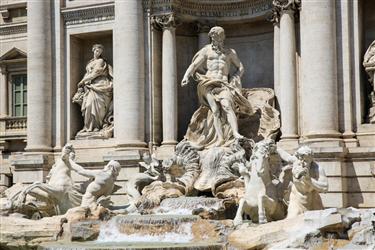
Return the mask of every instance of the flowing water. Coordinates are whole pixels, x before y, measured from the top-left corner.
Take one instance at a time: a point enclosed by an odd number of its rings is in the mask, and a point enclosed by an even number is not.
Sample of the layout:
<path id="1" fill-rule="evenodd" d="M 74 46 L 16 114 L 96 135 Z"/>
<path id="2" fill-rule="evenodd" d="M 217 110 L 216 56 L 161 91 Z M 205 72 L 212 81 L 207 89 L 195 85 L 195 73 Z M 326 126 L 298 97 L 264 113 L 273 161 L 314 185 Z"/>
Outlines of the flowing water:
<path id="1" fill-rule="evenodd" d="M 177 198 L 168 198 L 163 200 L 158 208 L 154 209 L 154 214 L 164 214 L 187 215 L 191 215 L 194 209 L 200 209 L 211 210 L 209 209 L 219 210 L 223 205 L 223 201 L 216 198 L 194 197 L 181 197 Z"/>

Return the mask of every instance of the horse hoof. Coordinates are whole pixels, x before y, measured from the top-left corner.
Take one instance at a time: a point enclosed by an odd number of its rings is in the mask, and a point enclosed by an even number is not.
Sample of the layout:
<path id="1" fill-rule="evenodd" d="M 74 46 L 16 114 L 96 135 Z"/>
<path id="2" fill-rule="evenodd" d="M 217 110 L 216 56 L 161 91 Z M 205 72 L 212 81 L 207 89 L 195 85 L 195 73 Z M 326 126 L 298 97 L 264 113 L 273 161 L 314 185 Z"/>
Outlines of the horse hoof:
<path id="1" fill-rule="evenodd" d="M 233 221 L 234 226 L 237 226 L 242 224 L 242 220 L 240 219 L 236 219 L 236 217 Z"/>

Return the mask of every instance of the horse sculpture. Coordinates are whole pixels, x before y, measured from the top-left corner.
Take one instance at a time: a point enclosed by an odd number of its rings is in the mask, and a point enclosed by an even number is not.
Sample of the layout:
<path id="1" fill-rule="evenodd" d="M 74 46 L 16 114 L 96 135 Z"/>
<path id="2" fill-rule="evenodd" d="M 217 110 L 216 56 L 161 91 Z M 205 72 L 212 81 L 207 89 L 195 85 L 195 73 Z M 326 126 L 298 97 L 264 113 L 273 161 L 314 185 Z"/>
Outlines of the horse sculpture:
<path id="1" fill-rule="evenodd" d="M 234 221 L 234 225 L 238 225 L 242 223 L 242 218 L 244 213 L 250 216 L 252 222 L 265 223 L 272 220 L 277 220 L 285 218 L 286 214 L 286 207 L 282 200 L 283 196 L 283 189 L 281 183 L 275 183 L 271 168 L 270 159 L 270 155 L 276 151 L 276 146 L 273 140 L 269 139 L 265 139 L 255 144 L 252 155 L 249 162 L 240 166 L 240 174 L 244 177 L 245 185 L 245 193 L 244 197 L 240 199 L 238 209 Z"/>

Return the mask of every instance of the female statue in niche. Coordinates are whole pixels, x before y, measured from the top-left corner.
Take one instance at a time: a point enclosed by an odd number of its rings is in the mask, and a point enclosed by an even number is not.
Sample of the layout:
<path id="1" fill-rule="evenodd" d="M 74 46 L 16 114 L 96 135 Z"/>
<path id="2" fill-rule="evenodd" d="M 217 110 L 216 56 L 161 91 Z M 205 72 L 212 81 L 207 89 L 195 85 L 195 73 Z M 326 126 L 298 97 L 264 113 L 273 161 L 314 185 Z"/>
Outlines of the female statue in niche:
<path id="1" fill-rule="evenodd" d="M 102 56 L 104 49 L 103 45 L 99 44 L 95 44 L 92 48 L 93 55 L 93 59 L 90 60 L 86 66 L 86 73 L 83 78 L 78 84 L 78 89 L 73 98 L 73 102 L 81 105 L 81 110 L 84 121 L 84 128 L 76 134 L 76 139 L 85 138 L 107 138 L 112 137 L 113 127 L 113 85 L 112 81 L 113 77 L 112 72 L 112 68 Z"/>

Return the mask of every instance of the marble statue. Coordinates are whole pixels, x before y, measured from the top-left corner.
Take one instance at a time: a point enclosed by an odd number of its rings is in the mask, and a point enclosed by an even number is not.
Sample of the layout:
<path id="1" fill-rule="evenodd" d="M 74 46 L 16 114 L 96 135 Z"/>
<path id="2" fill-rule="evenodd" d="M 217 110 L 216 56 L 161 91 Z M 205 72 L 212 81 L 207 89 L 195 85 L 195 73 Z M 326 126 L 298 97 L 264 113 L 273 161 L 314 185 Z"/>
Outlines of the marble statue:
<path id="1" fill-rule="evenodd" d="M 241 77 L 244 71 L 244 68 L 237 55 L 235 50 L 224 47 L 225 34 L 223 27 L 212 27 L 208 35 L 211 39 L 211 44 L 205 46 L 195 55 L 182 80 L 181 85 L 184 86 L 188 84 L 191 78 L 195 79 L 198 83 L 197 89 L 200 105 L 199 109 L 195 112 L 192 118 L 187 132 L 185 138 L 197 147 L 216 147 L 224 145 L 228 145 L 236 138 L 242 138 L 239 132 L 236 113 L 254 114 L 254 111 L 249 101 L 242 95 L 241 88 Z M 238 70 L 231 76 L 229 75 L 232 64 Z M 205 69 L 204 74 L 198 73 L 201 69 Z"/>
<path id="2" fill-rule="evenodd" d="M 79 174 L 86 177 L 93 179 L 87 187 L 82 199 L 80 206 L 86 208 L 95 209 L 99 204 L 103 205 L 104 200 L 106 206 L 109 202 L 110 198 L 109 197 L 114 191 L 115 186 L 115 182 L 118 176 L 121 169 L 121 165 L 116 161 L 112 160 L 101 170 L 89 170 L 85 169 L 81 166 L 76 163 L 70 158 L 69 162 L 72 169 Z"/>
<path id="3" fill-rule="evenodd" d="M 224 47 L 225 34 L 222 27 L 213 27 L 209 32 L 211 43 L 205 46 L 195 55 L 182 80 L 181 85 L 184 86 L 192 81 L 197 81 L 197 89 L 200 106 L 193 115 L 183 140 L 177 144 L 176 149 L 172 157 L 163 161 L 164 178 L 153 181 L 139 192 L 133 192 L 139 195 L 138 204 L 143 203 L 142 207 L 149 208 L 160 203 L 162 199 L 169 197 L 178 197 L 184 195 L 188 196 L 198 192 L 210 193 L 217 198 L 238 202 L 244 191 L 244 185 L 238 172 L 239 166 L 249 160 L 254 142 L 266 139 L 275 139 L 279 132 L 280 126 L 279 112 L 274 108 L 274 90 L 266 88 L 242 89 L 241 84 L 241 77 L 245 69 L 235 51 Z M 231 75 L 231 68 L 235 68 L 235 72 Z M 150 177 L 145 175 L 141 179 Z"/>
<path id="4" fill-rule="evenodd" d="M 112 137 L 113 127 L 113 97 L 112 68 L 102 56 L 104 48 L 102 44 L 96 44 L 92 46 L 93 55 L 93 59 L 90 60 L 86 66 L 86 73 L 83 78 L 78 84 L 78 89 L 76 93 L 73 97 L 73 102 L 77 103 L 81 106 L 81 110 L 84 121 L 84 126 L 82 130 L 78 132 L 76 137 L 77 139 L 84 138 L 107 138 Z"/>
<path id="5" fill-rule="evenodd" d="M 295 153 L 294 155 L 290 155 L 286 152 L 279 148 L 277 150 L 281 158 L 292 165 L 292 178 L 287 217 L 290 218 L 309 210 L 316 210 L 323 209 L 322 201 L 319 192 L 328 192 L 328 181 L 324 169 L 315 162 L 313 158 L 313 150 L 307 146 L 301 146 Z"/>
<path id="6" fill-rule="evenodd" d="M 138 164 L 147 170 L 143 172 L 135 174 L 136 175 L 132 176 L 126 184 L 126 190 L 128 197 L 129 203 L 128 212 L 133 212 L 137 210 L 136 204 L 137 204 L 139 198 L 141 197 L 142 191 L 144 187 L 161 178 L 162 173 L 161 173 L 159 161 L 156 159 L 155 154 L 151 154 L 147 151 L 143 153 L 142 157 L 143 161 Z"/>
<path id="7" fill-rule="evenodd" d="M 373 41 L 370 45 L 366 52 L 364 56 L 363 65 L 369 77 L 369 81 L 372 87 L 372 90 L 370 94 L 370 100 L 371 104 L 369 114 L 369 122 L 373 124 L 375 124 L 375 41 Z"/>
<path id="8" fill-rule="evenodd" d="M 284 203 L 282 201 L 282 193 L 279 186 L 273 182 L 274 176 L 273 178 L 270 161 L 270 155 L 276 153 L 276 146 L 274 141 L 270 139 L 266 139 L 255 144 L 255 146 L 249 162 L 243 163 L 239 166 L 239 171 L 244 178 L 245 186 L 245 193 L 244 197 L 240 199 L 238 209 L 233 224 L 238 225 L 242 223 L 242 217 L 244 213 L 250 216 L 251 220 L 254 222 L 265 223 L 272 220 L 277 220 L 285 218 L 286 210 Z"/>
<path id="9" fill-rule="evenodd" d="M 44 211 L 39 211 L 45 216 L 49 216 L 63 214 L 69 209 L 80 205 L 82 196 L 82 191 L 79 186 L 74 185 L 74 182 L 71 176 L 71 168 L 69 162 L 70 161 L 74 160 L 75 156 L 74 147 L 70 144 L 66 144 L 63 148 L 60 157 L 52 167 L 47 177 L 46 183 L 36 182 L 25 188 L 11 197 L 10 198 L 13 204 L 13 210 L 22 213 L 22 211 L 27 204 L 27 197 L 30 196 L 34 197 L 37 201 L 41 201 L 52 207 L 52 210 Z"/>

